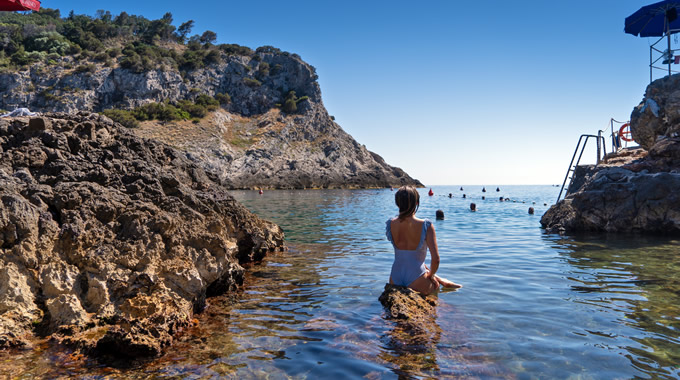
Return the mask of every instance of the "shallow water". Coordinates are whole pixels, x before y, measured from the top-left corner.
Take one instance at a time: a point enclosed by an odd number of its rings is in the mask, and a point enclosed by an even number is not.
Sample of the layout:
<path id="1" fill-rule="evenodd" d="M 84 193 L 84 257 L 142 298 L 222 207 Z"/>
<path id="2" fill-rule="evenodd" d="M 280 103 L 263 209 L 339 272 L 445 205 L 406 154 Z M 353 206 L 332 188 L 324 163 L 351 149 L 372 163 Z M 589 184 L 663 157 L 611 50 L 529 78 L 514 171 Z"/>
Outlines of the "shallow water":
<path id="1" fill-rule="evenodd" d="M 438 273 L 464 285 L 463 289 L 439 293 L 438 312 L 430 325 L 418 330 L 384 319 L 378 298 L 388 277 L 393 256 L 389 242 L 384 237 L 385 221 L 396 213 L 391 190 L 266 191 L 262 196 L 254 192 L 234 192 L 234 196 L 256 213 L 283 226 L 291 250 L 270 256 L 261 264 L 250 267 L 243 292 L 235 303 L 225 298 L 213 298 L 196 327 L 185 332 L 163 357 L 123 368 L 90 361 L 45 343 L 39 351 L 0 354 L 0 373 L 25 378 L 41 376 L 211 378 L 343 378 L 352 377 L 385 378 L 459 377 L 540 379 L 551 378 L 680 378 L 680 242 L 669 238 L 614 235 L 559 236 L 543 234 L 538 219 L 555 199 L 559 189 L 551 186 L 503 186 L 498 193 L 493 185 L 483 194 L 480 187 L 439 186 L 431 198 L 423 188 L 418 216 L 433 219 L 437 208 L 446 213 L 445 221 L 434 221 L 442 260 Z M 469 212 L 469 202 L 477 203 L 478 212 Z M 536 209 L 536 216 L 526 213 L 530 205 Z M 516 202 L 498 202 L 501 195 Z"/>

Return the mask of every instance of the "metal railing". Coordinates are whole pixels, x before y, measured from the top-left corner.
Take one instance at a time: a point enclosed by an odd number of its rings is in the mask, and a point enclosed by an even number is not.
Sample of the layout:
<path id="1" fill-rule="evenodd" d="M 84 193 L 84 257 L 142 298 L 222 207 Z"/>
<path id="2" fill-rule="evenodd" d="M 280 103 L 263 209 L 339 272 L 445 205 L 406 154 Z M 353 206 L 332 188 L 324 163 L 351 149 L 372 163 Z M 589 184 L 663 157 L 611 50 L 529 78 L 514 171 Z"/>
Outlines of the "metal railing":
<path id="1" fill-rule="evenodd" d="M 569 177 L 569 174 L 575 172 L 576 168 L 578 165 L 585 149 L 588 141 L 591 138 L 595 138 L 597 145 L 597 159 L 596 163 L 599 164 L 602 156 L 606 155 L 605 140 L 602 134 L 603 130 L 599 130 L 597 135 L 591 135 L 585 134 L 581 135 L 579 139 L 573 155 L 559 194 L 556 203 L 559 202 L 568 179 L 570 180 L 567 188 L 567 192 L 572 183 L 574 177 Z M 577 158 L 576 159 L 577 153 L 579 153 Z M 580 147 L 580 153 L 578 152 Z M 565 198 L 567 194 L 565 193 Z"/>
<path id="2" fill-rule="evenodd" d="M 665 71 L 667 70 L 667 75 L 671 75 L 680 71 L 671 69 L 671 64 L 675 64 L 674 53 L 680 51 L 678 48 L 672 50 L 671 43 L 671 35 L 674 35 L 676 47 L 678 43 L 678 34 L 680 30 L 669 30 L 667 34 L 658 39 L 657 41 L 650 45 L 650 83 L 653 82 L 653 70 L 655 69 Z M 661 60 L 661 65 L 667 65 L 667 67 L 655 66 Z M 665 40 L 666 44 L 661 44 Z M 659 56 L 655 57 L 656 53 Z"/>

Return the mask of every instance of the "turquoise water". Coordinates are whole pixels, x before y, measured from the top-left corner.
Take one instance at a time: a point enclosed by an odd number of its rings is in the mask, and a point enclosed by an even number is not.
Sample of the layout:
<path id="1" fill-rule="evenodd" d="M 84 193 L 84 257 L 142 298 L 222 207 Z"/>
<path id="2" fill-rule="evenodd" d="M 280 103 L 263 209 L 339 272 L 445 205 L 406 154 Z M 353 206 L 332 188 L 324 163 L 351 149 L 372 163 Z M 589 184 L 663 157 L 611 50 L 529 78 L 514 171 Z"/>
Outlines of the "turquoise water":
<path id="1" fill-rule="evenodd" d="M 253 191 L 233 192 L 234 196 L 256 213 L 283 226 L 291 250 L 271 256 L 249 269 L 244 290 L 235 303 L 223 298 L 212 299 L 196 327 L 186 332 L 162 358 L 121 368 L 59 356 L 52 350 L 11 359 L 22 364 L 16 372 L 28 377 L 49 371 L 70 376 L 106 376 L 192 378 L 444 378 L 448 377 L 546 379 L 680 378 L 680 259 L 677 254 L 680 243 L 670 238 L 615 235 L 560 236 L 543 234 L 538 220 L 556 198 L 559 188 L 548 186 L 502 186 L 498 193 L 493 185 L 483 194 L 480 186 L 439 186 L 431 198 L 423 188 L 418 216 L 432 219 L 436 228 L 441 258 L 439 274 L 465 286 L 460 291 L 440 292 L 436 317 L 426 329 L 410 329 L 385 319 L 378 299 L 389 274 L 393 253 L 384 235 L 385 221 L 396 213 L 391 190 L 266 191 L 262 196 Z M 433 221 L 436 209 L 445 211 L 446 220 Z M 470 201 L 477 204 L 478 212 L 469 212 Z M 530 206 L 536 209 L 535 216 L 527 213 Z M 499 202 L 500 195 L 514 201 Z"/>

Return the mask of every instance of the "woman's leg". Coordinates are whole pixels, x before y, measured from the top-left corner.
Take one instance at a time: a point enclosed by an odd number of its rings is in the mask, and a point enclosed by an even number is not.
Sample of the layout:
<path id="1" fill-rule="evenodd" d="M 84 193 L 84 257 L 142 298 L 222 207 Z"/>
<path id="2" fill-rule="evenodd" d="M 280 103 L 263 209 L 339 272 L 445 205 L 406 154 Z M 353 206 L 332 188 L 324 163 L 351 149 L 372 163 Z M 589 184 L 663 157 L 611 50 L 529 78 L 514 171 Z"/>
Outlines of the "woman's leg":
<path id="1" fill-rule="evenodd" d="M 436 291 L 439 287 L 439 283 L 435 280 L 429 278 L 426 273 L 412 282 L 408 287 L 424 295 L 428 295 Z"/>
<path id="2" fill-rule="evenodd" d="M 460 288 L 463 286 L 459 284 L 457 284 L 445 278 L 436 275 L 433 277 L 435 277 L 439 284 L 446 288 Z"/>

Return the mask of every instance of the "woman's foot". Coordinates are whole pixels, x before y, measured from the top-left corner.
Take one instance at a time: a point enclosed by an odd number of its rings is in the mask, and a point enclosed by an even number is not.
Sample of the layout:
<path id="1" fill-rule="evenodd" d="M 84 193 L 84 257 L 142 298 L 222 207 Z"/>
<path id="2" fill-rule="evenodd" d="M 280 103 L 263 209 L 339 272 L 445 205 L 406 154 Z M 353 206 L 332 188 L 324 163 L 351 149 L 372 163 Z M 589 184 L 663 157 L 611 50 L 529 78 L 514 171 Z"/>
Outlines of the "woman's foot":
<path id="1" fill-rule="evenodd" d="M 436 279 L 439 283 L 441 285 L 445 288 L 457 289 L 462 287 L 462 285 L 458 284 L 455 283 L 447 279 L 435 275 Z"/>

